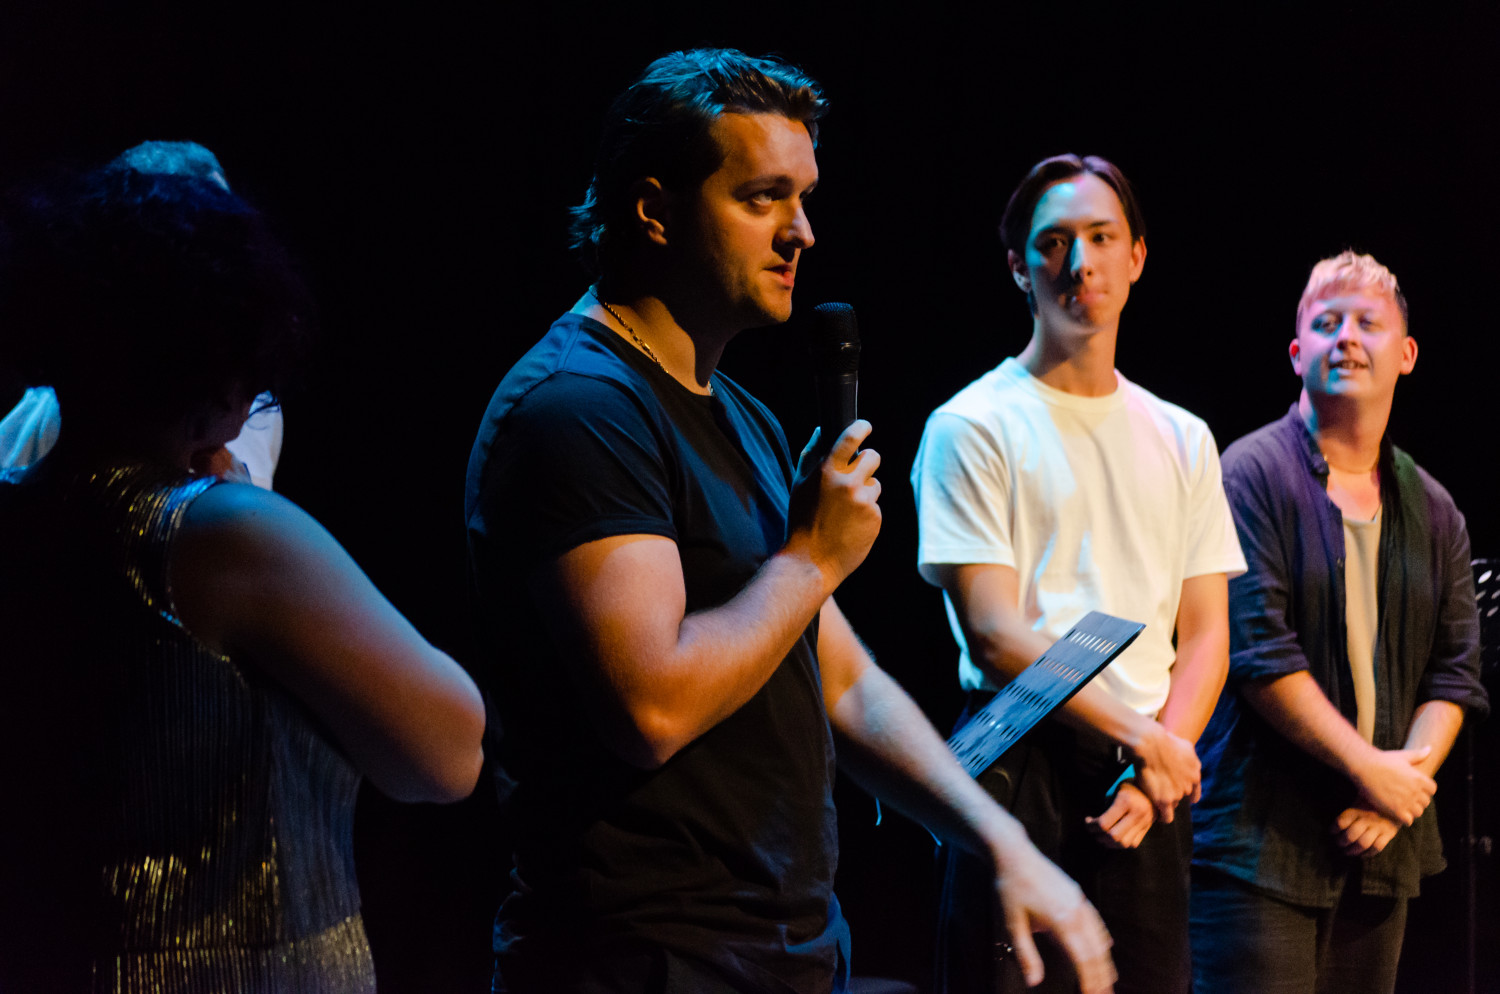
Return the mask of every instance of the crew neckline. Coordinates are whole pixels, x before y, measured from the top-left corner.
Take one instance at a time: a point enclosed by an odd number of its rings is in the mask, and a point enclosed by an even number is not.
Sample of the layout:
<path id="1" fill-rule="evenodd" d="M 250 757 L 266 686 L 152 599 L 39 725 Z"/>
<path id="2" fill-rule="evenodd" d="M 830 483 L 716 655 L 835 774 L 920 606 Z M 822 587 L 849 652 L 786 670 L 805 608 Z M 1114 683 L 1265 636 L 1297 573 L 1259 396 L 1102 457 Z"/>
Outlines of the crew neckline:
<path id="1" fill-rule="evenodd" d="M 1052 405 L 1088 412 L 1102 412 L 1116 409 L 1125 405 L 1127 380 L 1117 369 L 1113 370 L 1116 380 L 1116 388 L 1111 393 L 1097 397 L 1087 397 L 1069 393 L 1048 385 L 1025 368 L 1016 357 L 1007 357 L 1000 366 L 1001 373 L 1031 390 L 1042 400 Z"/>

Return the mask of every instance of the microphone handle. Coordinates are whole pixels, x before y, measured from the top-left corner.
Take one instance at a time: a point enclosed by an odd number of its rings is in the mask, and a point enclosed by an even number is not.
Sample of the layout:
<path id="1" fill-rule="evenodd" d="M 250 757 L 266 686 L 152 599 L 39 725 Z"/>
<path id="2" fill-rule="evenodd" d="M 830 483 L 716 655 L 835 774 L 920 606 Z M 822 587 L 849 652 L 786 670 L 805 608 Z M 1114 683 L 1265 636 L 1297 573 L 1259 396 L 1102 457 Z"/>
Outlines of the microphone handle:
<path id="1" fill-rule="evenodd" d="M 817 454 L 819 459 L 825 457 L 844 430 L 857 418 L 858 371 L 850 371 L 842 373 L 825 373 L 816 377 L 816 386 L 821 432 Z"/>

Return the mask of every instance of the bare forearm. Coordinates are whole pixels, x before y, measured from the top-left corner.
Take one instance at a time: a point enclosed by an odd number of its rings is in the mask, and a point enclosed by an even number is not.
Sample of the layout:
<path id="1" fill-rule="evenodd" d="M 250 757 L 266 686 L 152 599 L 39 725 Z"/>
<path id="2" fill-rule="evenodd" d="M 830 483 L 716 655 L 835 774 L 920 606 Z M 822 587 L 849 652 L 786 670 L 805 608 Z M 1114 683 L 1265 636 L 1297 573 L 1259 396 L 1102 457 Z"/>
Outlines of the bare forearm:
<path id="1" fill-rule="evenodd" d="M 1225 573 L 1192 576 L 1183 582 L 1177 617 L 1177 652 L 1172 670 L 1169 695 L 1159 716 L 1160 723 L 1174 734 L 1190 742 L 1196 742 L 1209 721 L 1226 681 L 1229 663 L 1228 582 Z"/>
<path id="2" fill-rule="evenodd" d="M 1058 719 L 1071 728 L 1096 730 L 1135 753 L 1144 740 L 1153 733 L 1156 722 L 1133 711 L 1098 687 L 1086 685 L 1056 713 Z M 1028 629 L 1023 632 L 1004 632 L 994 631 L 970 634 L 968 640 L 971 656 L 997 685 L 1002 687 L 1043 654 L 1052 642 L 1040 633 Z"/>
<path id="3" fill-rule="evenodd" d="M 1180 641 L 1176 660 L 1172 672 L 1170 691 L 1159 717 L 1159 723 L 1169 731 L 1191 742 L 1196 742 L 1209 721 L 1225 683 L 1228 671 L 1227 638 L 1221 639 L 1211 636 L 1203 636 L 1189 643 Z"/>
<path id="4" fill-rule="evenodd" d="M 857 680 L 838 698 L 829 715 L 838 737 L 840 766 L 864 789 L 925 826 L 941 838 L 990 859 L 1026 836 L 1017 822 L 994 802 L 965 772 L 919 708 L 889 675 L 873 664 L 866 667 Z"/>
<path id="5" fill-rule="evenodd" d="M 739 708 L 760 690 L 803 633 L 830 592 L 824 572 L 805 556 L 784 552 L 771 557 L 741 591 L 723 605 L 683 616 L 679 626 L 656 628 L 671 640 L 657 645 L 639 633 L 617 632 L 607 625 L 594 628 L 593 657 L 605 660 L 612 693 L 623 703 L 624 727 L 618 729 L 616 744 L 626 758 L 645 767 L 656 767 Z M 633 651 L 633 658 L 610 665 L 613 652 Z M 617 618 L 621 627 L 634 625 L 636 618 Z"/>
<path id="6" fill-rule="evenodd" d="M 1352 780 L 1360 766 L 1374 749 L 1329 701 L 1310 673 L 1304 670 L 1265 680 L 1250 681 L 1243 685 L 1240 692 L 1245 701 L 1275 729 L 1304 752 Z"/>
<path id="7" fill-rule="evenodd" d="M 1325 696 L 1309 672 L 1302 671 L 1263 681 L 1248 682 L 1241 691 L 1245 699 L 1274 727 L 1298 747 L 1347 777 L 1371 809 L 1408 826 L 1425 810 L 1437 788 L 1429 773 L 1436 768 L 1433 755 L 1439 750 L 1427 741 L 1413 748 L 1382 750 L 1366 742 Z M 1457 729 L 1452 716 L 1439 707 L 1424 711 L 1413 724 L 1412 734 L 1431 739 L 1438 745 L 1450 746 Z"/>
<path id="8" fill-rule="evenodd" d="M 1430 746 L 1431 752 L 1417 767 L 1430 776 L 1434 775 L 1446 759 L 1462 727 L 1464 716 L 1463 709 L 1450 701 L 1432 700 L 1419 705 L 1414 714 L 1405 745 L 1406 749 L 1419 749 Z"/>
<path id="9" fill-rule="evenodd" d="M 1047 650 L 1051 642 L 1033 629 L 1019 609 L 1018 578 L 1014 569 L 998 565 L 972 564 L 946 568 L 940 576 L 960 618 L 971 659 L 989 671 L 992 679 L 1002 686 Z M 1136 713 L 1098 687 L 1086 685 L 1058 713 L 1058 719 L 1073 727 L 1096 730 L 1126 748 L 1137 765 L 1141 784 L 1163 821 L 1171 821 L 1179 800 L 1198 793 L 1201 768 L 1191 742 L 1174 735 L 1150 717 Z"/>
<path id="10" fill-rule="evenodd" d="M 784 551 L 770 558 L 736 596 L 718 607 L 685 615 L 674 648 L 663 664 L 676 669 L 680 680 L 673 684 L 673 708 L 701 707 L 705 730 L 735 710 L 757 692 L 796 643 L 833 590 L 820 570 L 808 558 Z"/>

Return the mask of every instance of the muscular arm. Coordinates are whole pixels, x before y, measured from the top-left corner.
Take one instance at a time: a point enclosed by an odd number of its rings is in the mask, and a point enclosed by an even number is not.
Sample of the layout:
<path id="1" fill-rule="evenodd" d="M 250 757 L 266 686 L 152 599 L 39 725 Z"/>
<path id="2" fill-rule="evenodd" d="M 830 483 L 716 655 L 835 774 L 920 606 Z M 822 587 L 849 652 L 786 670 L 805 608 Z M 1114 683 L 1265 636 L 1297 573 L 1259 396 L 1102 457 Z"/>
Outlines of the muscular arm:
<path id="1" fill-rule="evenodd" d="M 862 786 L 945 839 L 989 859 L 996 875 L 998 891 L 1018 958 L 1030 985 L 1040 981 L 1043 968 L 1030 933 L 1043 930 L 1052 932 L 1075 962 L 1083 992 L 1107 992 L 1114 979 L 1107 932 L 1075 883 L 1043 857 L 1028 840 L 1023 829 L 967 775 L 913 701 L 870 657 L 831 598 L 821 610 L 818 647 L 825 702 L 837 740 L 840 766 Z"/>
<path id="2" fill-rule="evenodd" d="M 1050 647 L 1050 640 L 1031 629 L 1018 607 L 1018 576 L 1012 567 L 989 564 L 967 564 L 930 567 L 952 600 L 972 658 L 1000 685 L 1009 681 Z M 1124 746 L 1131 753 L 1137 765 L 1143 787 L 1163 820 L 1170 821 L 1178 801 L 1197 792 L 1201 769 L 1192 744 L 1150 719 L 1134 712 L 1100 689 L 1086 684 L 1058 714 L 1069 725 L 1095 729 Z"/>
<path id="3" fill-rule="evenodd" d="M 1398 750 L 1381 750 L 1366 742 L 1328 699 L 1310 673 L 1305 670 L 1244 683 L 1240 691 L 1247 703 L 1296 746 L 1351 780 L 1371 809 L 1404 825 L 1411 825 L 1431 800 L 1437 786 L 1426 768 L 1436 750 L 1430 742 Z M 1423 737 L 1438 735 L 1447 727 L 1440 708 L 1423 722 L 1423 710 L 1414 718 L 1413 733 L 1421 724 Z M 1453 740 L 1450 736 L 1443 750 L 1445 755 Z"/>
<path id="4" fill-rule="evenodd" d="M 844 433 L 830 456 L 794 493 L 793 523 L 786 546 L 769 559 L 739 594 L 718 607 L 688 614 L 682 567 L 675 542 L 658 536 L 629 535 L 606 538 L 575 547 L 542 570 L 534 582 L 551 631 L 603 739 L 622 759 L 644 768 L 655 768 L 748 701 L 768 679 L 841 580 L 861 562 L 879 530 L 878 454 L 868 449 L 850 461 L 871 427 L 858 421 Z"/>

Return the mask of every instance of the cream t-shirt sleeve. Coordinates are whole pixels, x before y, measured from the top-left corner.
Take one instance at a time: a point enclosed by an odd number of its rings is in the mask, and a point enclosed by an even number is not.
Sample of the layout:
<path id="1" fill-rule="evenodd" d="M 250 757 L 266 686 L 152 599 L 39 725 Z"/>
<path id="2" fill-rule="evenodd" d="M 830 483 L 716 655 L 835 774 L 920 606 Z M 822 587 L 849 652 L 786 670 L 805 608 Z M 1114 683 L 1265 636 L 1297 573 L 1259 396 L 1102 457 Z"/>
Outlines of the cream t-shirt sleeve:
<path id="1" fill-rule="evenodd" d="M 1183 576 L 1187 578 L 1221 572 L 1234 576 L 1244 573 L 1247 568 L 1223 485 L 1218 449 L 1211 433 L 1204 427 L 1198 440 L 1195 461 L 1197 472 L 1193 474 L 1189 513 L 1187 554 Z"/>
<path id="2" fill-rule="evenodd" d="M 978 564 L 1015 565 L 1011 531 L 1012 509 L 1009 476 L 999 442 L 989 431 L 962 415 L 938 411 L 929 418 L 912 470 L 919 529 L 918 567 L 925 580 L 937 583 L 930 566 L 941 564 Z"/>

